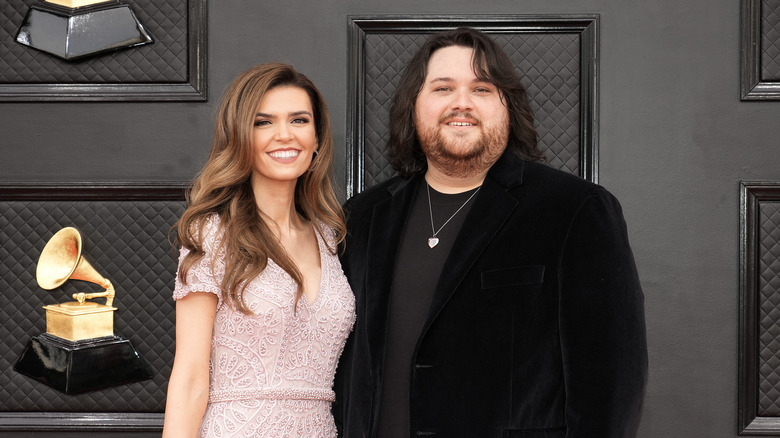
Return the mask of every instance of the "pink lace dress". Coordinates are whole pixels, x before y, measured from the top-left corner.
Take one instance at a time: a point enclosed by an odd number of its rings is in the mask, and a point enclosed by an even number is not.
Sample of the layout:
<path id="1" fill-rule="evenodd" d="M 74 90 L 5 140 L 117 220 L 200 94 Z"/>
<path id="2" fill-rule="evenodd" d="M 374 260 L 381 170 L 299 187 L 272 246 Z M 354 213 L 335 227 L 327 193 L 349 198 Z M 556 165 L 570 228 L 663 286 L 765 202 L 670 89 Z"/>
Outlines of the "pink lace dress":
<path id="1" fill-rule="evenodd" d="M 244 299 L 253 316 L 242 314 L 222 301 L 218 285 L 224 276 L 224 251 L 217 253 L 212 267 L 212 256 L 220 238 L 217 234 L 219 218 L 211 215 L 205 228 L 204 249 L 207 255 L 189 271 L 187 286 L 177 277 L 173 299 L 181 299 L 191 292 L 210 292 L 220 297 L 214 324 L 211 350 L 209 402 L 200 429 L 200 437 L 336 437 L 336 430 L 330 408 L 335 397 L 332 387 L 338 361 L 355 320 L 355 300 L 337 257 L 330 252 L 322 236 L 317 235 L 322 269 L 320 289 L 315 300 L 310 303 L 304 295 L 298 301 L 297 315 L 293 313 L 296 285 L 290 276 L 270 259 L 264 271 L 248 285 L 244 293 Z M 188 252 L 183 248 L 179 260 Z"/>

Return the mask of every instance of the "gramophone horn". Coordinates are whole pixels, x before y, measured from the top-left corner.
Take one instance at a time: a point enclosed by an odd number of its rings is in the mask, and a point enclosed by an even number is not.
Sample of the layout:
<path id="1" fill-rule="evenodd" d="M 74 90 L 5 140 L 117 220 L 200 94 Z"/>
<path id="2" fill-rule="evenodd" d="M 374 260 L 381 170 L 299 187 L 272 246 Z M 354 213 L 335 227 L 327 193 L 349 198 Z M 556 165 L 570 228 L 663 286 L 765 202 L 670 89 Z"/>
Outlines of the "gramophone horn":
<path id="1" fill-rule="evenodd" d="M 98 273 L 85 258 L 81 256 L 82 240 L 80 233 L 75 228 L 67 227 L 57 232 L 47 243 L 42 252 L 37 265 L 36 278 L 39 285 L 44 289 L 50 290 L 60 286 L 69 279 L 81 280 L 99 284 L 106 289 L 111 287 L 111 282 Z"/>
<path id="2" fill-rule="evenodd" d="M 72 276 L 81 258 L 82 241 L 80 233 L 74 228 L 70 227 L 66 227 L 57 232 L 47 243 L 42 251 L 37 265 L 36 274 L 36 278 L 38 283 L 42 288 L 50 290 L 60 286 Z"/>

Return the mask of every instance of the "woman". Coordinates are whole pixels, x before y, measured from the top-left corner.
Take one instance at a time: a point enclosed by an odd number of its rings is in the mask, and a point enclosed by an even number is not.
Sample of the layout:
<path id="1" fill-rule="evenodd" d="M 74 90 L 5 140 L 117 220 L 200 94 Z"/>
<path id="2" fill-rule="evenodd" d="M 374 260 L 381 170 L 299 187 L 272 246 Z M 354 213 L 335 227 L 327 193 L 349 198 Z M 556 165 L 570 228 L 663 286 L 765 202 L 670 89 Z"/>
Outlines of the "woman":
<path id="1" fill-rule="evenodd" d="M 174 296 L 176 303 L 176 353 L 168 390 L 163 437 L 281 436 L 300 437 L 334 437 L 336 433 L 330 409 L 334 371 L 354 321 L 354 298 L 335 255 L 336 247 L 345 237 L 344 219 L 332 187 L 333 144 L 326 104 L 310 80 L 287 64 L 268 64 L 255 67 L 239 75 L 228 89 L 219 110 L 211 153 L 205 166 L 190 190 L 188 207 L 178 223 L 178 237 L 182 246 Z"/>

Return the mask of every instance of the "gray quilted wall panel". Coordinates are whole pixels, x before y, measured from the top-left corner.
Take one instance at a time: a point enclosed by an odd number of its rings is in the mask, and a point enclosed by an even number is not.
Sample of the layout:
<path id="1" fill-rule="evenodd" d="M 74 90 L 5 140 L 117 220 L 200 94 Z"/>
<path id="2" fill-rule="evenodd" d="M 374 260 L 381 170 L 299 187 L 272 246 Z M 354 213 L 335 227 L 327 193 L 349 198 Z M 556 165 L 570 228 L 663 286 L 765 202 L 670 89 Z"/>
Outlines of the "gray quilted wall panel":
<path id="1" fill-rule="evenodd" d="M 174 351 L 174 304 L 171 298 L 178 255 L 168 240 L 168 231 L 184 210 L 184 200 L 88 200 L 74 201 L 0 200 L 0 341 L 3 353 L 0 358 L 0 412 L 162 412 Z M 97 285 L 79 281 L 69 281 L 59 288 L 49 291 L 39 288 L 35 278 L 35 268 L 42 248 L 54 232 L 66 226 L 75 226 L 81 233 L 84 241 L 82 254 L 95 268 L 116 286 L 114 330 L 131 341 L 153 372 L 152 380 L 71 396 L 66 395 L 15 372 L 11 369 L 30 337 L 45 331 L 45 313 L 43 305 L 67 301 L 73 292 L 101 290 Z"/>
<path id="2" fill-rule="evenodd" d="M 19 83 L 67 83 L 90 84 L 138 83 L 183 83 L 188 81 L 188 8 L 186 0 L 122 0 L 130 5 L 138 18 L 155 40 L 154 44 L 113 52 L 74 63 L 59 59 L 15 42 L 15 36 L 30 5 L 38 0 L 5 0 L 0 3 L 0 57 L 0 83 L 12 84 Z"/>
<path id="3" fill-rule="evenodd" d="M 780 80 L 780 0 L 762 0 L 761 7 L 761 79 L 765 81 L 773 81 Z"/>
<path id="4" fill-rule="evenodd" d="M 580 35 L 573 33 L 530 33 L 492 34 L 488 32 L 508 54 L 529 93 L 540 139 L 540 147 L 546 153 L 548 165 L 575 174 L 580 174 Z M 389 134 L 388 122 L 390 102 L 400 76 L 407 63 L 425 41 L 430 34 L 412 33 L 369 33 L 365 39 L 365 116 L 364 175 L 366 188 L 394 176 L 394 172 L 385 158 L 385 147 Z"/>
<path id="5" fill-rule="evenodd" d="M 769 417 L 780 417 L 780 202 L 767 202 L 760 202 L 758 235 L 759 245 L 759 261 L 758 265 L 760 312 L 758 321 L 759 325 L 759 372 L 758 415 Z"/>

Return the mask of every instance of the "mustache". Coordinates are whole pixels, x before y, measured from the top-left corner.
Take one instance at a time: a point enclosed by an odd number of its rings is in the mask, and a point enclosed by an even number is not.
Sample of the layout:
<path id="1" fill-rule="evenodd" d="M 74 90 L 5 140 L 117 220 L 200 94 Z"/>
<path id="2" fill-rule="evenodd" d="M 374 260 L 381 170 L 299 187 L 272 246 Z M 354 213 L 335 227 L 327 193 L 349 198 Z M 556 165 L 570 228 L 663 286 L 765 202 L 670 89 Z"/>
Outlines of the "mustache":
<path id="1" fill-rule="evenodd" d="M 473 123 L 477 125 L 482 124 L 479 118 L 473 114 L 469 112 L 451 112 L 439 118 L 439 123 L 444 123 L 446 120 L 454 118 L 466 119 Z"/>

